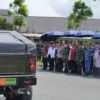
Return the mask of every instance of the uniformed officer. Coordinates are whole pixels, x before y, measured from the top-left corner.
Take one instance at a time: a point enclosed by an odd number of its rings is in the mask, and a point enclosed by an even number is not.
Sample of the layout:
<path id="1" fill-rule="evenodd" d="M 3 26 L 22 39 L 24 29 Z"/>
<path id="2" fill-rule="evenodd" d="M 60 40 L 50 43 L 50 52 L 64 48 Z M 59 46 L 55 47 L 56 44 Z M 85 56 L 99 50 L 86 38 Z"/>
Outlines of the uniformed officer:
<path id="1" fill-rule="evenodd" d="M 67 73 L 68 73 L 69 68 L 68 63 L 69 52 L 70 50 L 69 43 L 65 43 L 65 47 L 64 47 L 62 59 L 63 59 L 65 66 L 64 72 Z"/>
<path id="2" fill-rule="evenodd" d="M 78 47 L 77 51 L 76 52 L 76 58 L 75 58 L 77 65 L 77 74 L 81 74 L 82 72 L 83 65 L 84 55 L 84 51 L 82 47 L 83 46 L 79 44 Z"/>

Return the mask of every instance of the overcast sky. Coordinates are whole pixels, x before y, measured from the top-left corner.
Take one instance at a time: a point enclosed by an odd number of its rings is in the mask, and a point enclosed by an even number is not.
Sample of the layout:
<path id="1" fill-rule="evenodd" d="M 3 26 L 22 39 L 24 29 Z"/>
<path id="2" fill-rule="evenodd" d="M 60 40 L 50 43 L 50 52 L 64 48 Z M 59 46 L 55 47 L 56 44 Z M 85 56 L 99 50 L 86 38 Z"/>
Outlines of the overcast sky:
<path id="1" fill-rule="evenodd" d="M 76 0 L 26 0 L 25 4 L 26 4 L 29 10 L 29 15 L 32 16 L 42 16 L 57 17 L 65 17 L 69 15 L 72 10 L 73 5 L 75 1 L 78 1 Z M 92 8 L 94 14 L 93 18 L 100 18 L 100 1 L 98 0 L 95 2 L 92 1 L 94 0 L 82 0 L 87 3 L 86 4 Z M 9 7 L 9 3 L 13 1 L 14 0 L 0 0 L 0 9 L 8 9 Z"/>

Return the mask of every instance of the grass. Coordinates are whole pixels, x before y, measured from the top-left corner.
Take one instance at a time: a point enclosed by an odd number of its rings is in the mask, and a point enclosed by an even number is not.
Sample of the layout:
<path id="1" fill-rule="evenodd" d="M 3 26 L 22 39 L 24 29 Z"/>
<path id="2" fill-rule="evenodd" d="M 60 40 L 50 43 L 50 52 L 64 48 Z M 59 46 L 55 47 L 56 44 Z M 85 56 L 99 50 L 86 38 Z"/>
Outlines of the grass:
<path id="1" fill-rule="evenodd" d="M 42 62 L 41 61 L 37 61 L 36 64 L 38 66 L 42 66 Z"/>

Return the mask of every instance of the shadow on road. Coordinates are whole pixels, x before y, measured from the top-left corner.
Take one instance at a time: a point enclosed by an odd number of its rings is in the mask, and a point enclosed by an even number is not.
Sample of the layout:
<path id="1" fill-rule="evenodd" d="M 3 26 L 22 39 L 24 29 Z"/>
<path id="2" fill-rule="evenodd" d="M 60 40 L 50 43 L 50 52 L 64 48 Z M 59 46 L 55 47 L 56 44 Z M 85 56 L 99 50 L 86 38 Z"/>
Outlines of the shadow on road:
<path id="1" fill-rule="evenodd" d="M 90 79 L 100 79 L 100 76 L 96 76 L 92 75 L 86 76 L 84 74 L 80 75 L 67 73 L 62 72 L 58 72 L 54 71 L 43 70 L 40 68 L 38 68 L 37 71 L 42 72 L 48 73 L 59 74 L 67 75 L 67 76 L 80 77 Z"/>

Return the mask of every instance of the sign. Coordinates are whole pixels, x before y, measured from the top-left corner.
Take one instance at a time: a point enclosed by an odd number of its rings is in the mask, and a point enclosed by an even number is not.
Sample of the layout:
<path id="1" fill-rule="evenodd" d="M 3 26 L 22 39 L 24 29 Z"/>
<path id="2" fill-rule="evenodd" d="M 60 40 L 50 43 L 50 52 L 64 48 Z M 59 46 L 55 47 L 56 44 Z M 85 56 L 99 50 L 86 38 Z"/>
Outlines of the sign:
<path id="1" fill-rule="evenodd" d="M 11 85 L 16 85 L 16 78 L 0 78 L 0 86 Z"/>

